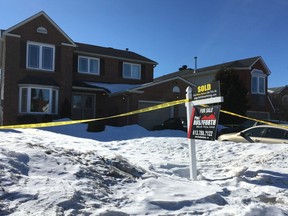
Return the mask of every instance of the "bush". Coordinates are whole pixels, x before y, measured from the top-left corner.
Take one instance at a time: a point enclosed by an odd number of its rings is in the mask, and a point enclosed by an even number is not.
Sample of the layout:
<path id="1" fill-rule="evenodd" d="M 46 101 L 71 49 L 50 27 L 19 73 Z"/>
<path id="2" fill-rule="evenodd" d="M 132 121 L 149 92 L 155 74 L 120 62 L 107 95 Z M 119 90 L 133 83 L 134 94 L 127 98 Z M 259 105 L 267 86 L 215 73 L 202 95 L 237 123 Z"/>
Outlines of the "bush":
<path id="1" fill-rule="evenodd" d="M 88 123 L 87 131 L 90 132 L 101 132 L 105 130 L 105 124 L 103 122 L 97 121 L 93 121 Z"/>
<path id="2" fill-rule="evenodd" d="M 40 121 L 36 118 L 38 117 L 34 115 L 21 115 L 17 116 L 17 123 L 20 124 L 30 124 L 37 123 Z"/>

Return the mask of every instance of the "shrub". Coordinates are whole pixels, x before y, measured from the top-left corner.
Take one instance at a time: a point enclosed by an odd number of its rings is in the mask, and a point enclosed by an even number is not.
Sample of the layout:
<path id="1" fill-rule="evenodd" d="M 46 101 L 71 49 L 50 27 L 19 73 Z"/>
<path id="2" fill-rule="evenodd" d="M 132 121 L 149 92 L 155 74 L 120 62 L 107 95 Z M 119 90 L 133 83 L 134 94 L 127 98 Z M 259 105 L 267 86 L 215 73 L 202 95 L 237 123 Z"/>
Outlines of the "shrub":
<path id="1" fill-rule="evenodd" d="M 103 122 L 97 121 L 93 121 L 88 123 L 87 131 L 90 132 L 101 132 L 105 130 L 105 124 Z"/>

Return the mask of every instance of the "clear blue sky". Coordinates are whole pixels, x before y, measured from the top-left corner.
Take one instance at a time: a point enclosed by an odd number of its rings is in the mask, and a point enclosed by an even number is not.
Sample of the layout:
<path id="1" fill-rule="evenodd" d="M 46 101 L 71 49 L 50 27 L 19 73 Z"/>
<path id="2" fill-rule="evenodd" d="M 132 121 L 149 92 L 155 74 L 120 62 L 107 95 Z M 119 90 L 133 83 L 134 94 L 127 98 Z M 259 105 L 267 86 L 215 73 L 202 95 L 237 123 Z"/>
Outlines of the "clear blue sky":
<path id="1" fill-rule="evenodd" d="M 59 26 L 65 32 L 75 41 L 79 42 L 120 49 L 128 48 L 159 63 L 155 70 L 154 77 L 177 71 L 183 64 L 194 69 L 194 57 L 198 56 L 198 68 L 209 66 L 235 60 L 257 56 L 262 56 L 272 73 L 269 78 L 269 87 L 274 87 L 288 85 L 288 0 L 283 0 L 0 0 L 0 29 L 6 29 L 42 10 L 46 12 Z"/>

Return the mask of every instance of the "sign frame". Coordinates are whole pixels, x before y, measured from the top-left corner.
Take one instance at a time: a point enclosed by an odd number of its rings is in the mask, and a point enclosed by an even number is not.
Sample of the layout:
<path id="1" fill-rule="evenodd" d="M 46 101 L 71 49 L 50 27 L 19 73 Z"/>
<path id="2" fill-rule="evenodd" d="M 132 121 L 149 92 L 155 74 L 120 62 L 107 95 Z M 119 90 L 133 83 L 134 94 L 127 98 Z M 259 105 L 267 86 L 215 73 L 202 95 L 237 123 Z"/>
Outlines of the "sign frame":
<path id="1" fill-rule="evenodd" d="M 186 100 L 190 102 L 188 102 L 185 103 L 187 116 L 187 122 L 190 122 L 190 118 L 192 113 L 193 106 L 202 105 L 204 105 L 216 103 L 220 103 L 224 101 L 223 97 L 221 96 L 214 97 L 208 98 L 203 99 L 199 100 L 192 101 L 192 89 L 189 85 L 186 89 Z M 190 179 L 196 181 L 197 179 L 196 151 L 196 148 L 195 139 L 191 139 L 187 138 L 188 142 L 189 150 L 189 154 L 190 166 L 189 164 L 190 172 Z M 215 82 L 219 84 L 216 84 L 220 86 L 220 83 L 221 82 Z M 188 131 L 190 130 L 189 125 L 187 125 L 188 127 Z M 220 87 L 219 88 L 219 95 L 220 93 Z"/>

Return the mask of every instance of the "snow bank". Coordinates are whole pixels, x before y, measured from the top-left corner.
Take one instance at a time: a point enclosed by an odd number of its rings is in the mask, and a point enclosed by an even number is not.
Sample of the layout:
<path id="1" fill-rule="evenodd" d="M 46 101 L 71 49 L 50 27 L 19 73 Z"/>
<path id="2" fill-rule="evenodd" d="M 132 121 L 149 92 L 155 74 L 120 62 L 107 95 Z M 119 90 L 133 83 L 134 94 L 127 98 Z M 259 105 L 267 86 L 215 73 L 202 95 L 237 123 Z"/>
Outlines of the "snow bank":
<path id="1" fill-rule="evenodd" d="M 282 144 L 273 145 L 265 144 L 224 143 L 205 141 L 196 141 L 197 153 L 198 181 L 190 181 L 189 176 L 189 162 L 188 147 L 185 133 L 181 131 L 148 131 L 138 126 L 114 127 L 107 127 L 104 132 L 96 133 L 87 133 L 85 124 L 54 127 L 40 130 L 36 129 L 10 130 L 0 131 L 0 215 L 139 215 L 241 215 L 245 216 L 260 215 L 288 215 L 288 187 L 287 160 L 288 145 Z"/>

